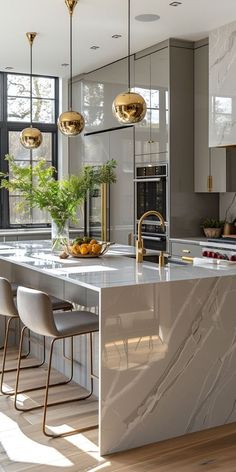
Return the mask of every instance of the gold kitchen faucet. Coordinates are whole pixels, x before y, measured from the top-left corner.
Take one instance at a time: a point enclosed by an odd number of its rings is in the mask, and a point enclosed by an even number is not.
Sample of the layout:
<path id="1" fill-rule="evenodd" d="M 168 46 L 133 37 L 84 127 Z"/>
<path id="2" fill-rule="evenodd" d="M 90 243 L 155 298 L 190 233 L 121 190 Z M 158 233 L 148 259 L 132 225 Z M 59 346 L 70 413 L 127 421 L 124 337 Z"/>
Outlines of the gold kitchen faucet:
<path id="1" fill-rule="evenodd" d="M 165 222 L 163 216 L 158 212 L 154 210 L 150 210 L 150 211 L 145 212 L 141 217 L 138 223 L 138 238 L 136 241 L 136 262 L 141 263 L 143 262 L 143 256 L 145 252 L 143 244 L 142 231 L 142 226 L 143 220 L 149 216 L 153 215 L 157 217 L 160 220 L 162 228 L 165 229 Z M 160 251 L 159 258 L 159 267 L 163 267 L 164 265 L 164 256 L 163 251 Z"/>

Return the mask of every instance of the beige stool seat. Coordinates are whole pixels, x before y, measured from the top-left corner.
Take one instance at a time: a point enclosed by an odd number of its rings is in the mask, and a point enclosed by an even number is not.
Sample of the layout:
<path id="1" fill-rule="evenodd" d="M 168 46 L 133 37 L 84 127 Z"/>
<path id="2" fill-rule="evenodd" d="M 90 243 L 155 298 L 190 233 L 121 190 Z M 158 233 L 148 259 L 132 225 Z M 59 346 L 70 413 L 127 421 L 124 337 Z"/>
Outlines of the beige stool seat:
<path id="1" fill-rule="evenodd" d="M 20 411 L 31 411 L 42 407 L 44 408 L 43 417 L 43 432 L 46 436 L 53 437 L 60 437 L 97 428 L 97 425 L 84 428 L 80 428 L 72 431 L 58 434 L 47 433 L 46 424 L 47 407 L 87 399 L 93 394 L 93 378 L 92 351 L 92 333 L 99 331 L 99 319 L 96 314 L 86 311 L 74 311 L 65 315 L 63 312 L 53 312 L 51 300 L 46 293 L 36 290 L 24 287 L 18 287 L 17 294 L 17 303 L 19 316 L 24 326 L 21 332 L 19 351 L 14 404 L 16 409 Z M 84 396 L 76 398 L 78 399 L 63 400 L 52 403 L 48 403 L 48 398 L 50 383 L 50 378 L 53 349 L 55 342 L 70 337 L 72 340 L 74 336 L 82 335 L 89 334 L 90 344 L 90 349 L 91 387 L 89 392 Z M 48 366 L 47 379 L 45 387 L 45 398 L 44 405 L 41 405 L 28 408 L 23 408 L 18 405 L 18 390 L 24 334 L 26 329 L 41 335 L 51 338 Z M 73 366 L 73 342 L 71 343 L 71 361 Z M 73 368 L 72 366 L 72 375 L 70 381 L 73 377 Z"/>
<path id="2" fill-rule="evenodd" d="M 0 276 L 0 316 L 4 316 L 5 320 L 5 339 L 3 349 L 2 368 L 0 372 L 1 376 L 0 383 L 0 389 L 1 393 L 6 395 L 10 395 L 14 394 L 14 391 L 6 391 L 3 389 L 4 377 L 5 373 L 13 372 L 17 370 L 16 368 L 12 368 L 8 369 L 5 368 L 7 356 L 8 345 L 10 326 L 13 320 L 17 319 L 20 320 L 16 305 L 14 299 L 14 295 L 16 296 L 18 285 L 17 283 L 11 283 L 6 279 Z M 57 310 L 70 311 L 73 309 L 73 305 L 71 302 L 49 295 L 51 305 L 53 310 Z M 23 366 L 22 369 L 27 369 L 41 367 L 45 362 L 46 349 L 45 346 L 45 337 L 43 340 L 43 358 L 40 363 L 31 365 Z M 30 353 L 30 333 L 28 339 L 29 345 L 27 354 L 22 355 L 24 358 L 28 357 Z M 25 393 L 28 390 L 24 390 Z M 66 382 L 62 383 L 65 384 Z"/>
<path id="3" fill-rule="evenodd" d="M 69 311 L 73 309 L 73 307 L 72 303 L 66 300 L 62 299 L 59 298 L 52 295 L 49 295 L 50 298 L 53 306 L 53 310 L 56 310 Z M 11 288 L 13 297 L 16 297 L 19 284 L 12 282 L 11 284 Z"/>

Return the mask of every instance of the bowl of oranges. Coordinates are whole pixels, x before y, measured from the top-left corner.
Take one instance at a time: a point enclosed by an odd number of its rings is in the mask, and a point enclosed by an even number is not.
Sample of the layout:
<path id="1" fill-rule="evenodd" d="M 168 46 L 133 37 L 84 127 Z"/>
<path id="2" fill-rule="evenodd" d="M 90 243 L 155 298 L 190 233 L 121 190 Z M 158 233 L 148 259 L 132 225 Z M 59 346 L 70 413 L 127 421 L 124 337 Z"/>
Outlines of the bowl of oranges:
<path id="1" fill-rule="evenodd" d="M 67 246 L 67 251 L 69 255 L 73 257 L 86 258 L 100 257 L 106 253 L 112 243 L 108 242 L 98 242 L 96 239 L 88 237 L 84 236 L 86 237 L 79 237 L 73 240 L 72 243 Z"/>

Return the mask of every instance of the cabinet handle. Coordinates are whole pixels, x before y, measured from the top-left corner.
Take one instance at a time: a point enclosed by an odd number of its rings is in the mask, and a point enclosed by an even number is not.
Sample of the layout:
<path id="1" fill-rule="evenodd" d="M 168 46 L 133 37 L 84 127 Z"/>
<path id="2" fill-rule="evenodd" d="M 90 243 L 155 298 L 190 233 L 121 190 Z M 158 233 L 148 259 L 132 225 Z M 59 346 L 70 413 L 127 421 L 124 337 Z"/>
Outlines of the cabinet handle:
<path id="1" fill-rule="evenodd" d="M 213 179 L 211 175 L 209 175 L 207 179 L 207 188 L 208 192 L 212 192 L 213 186 Z"/>
<path id="2" fill-rule="evenodd" d="M 183 248 L 182 253 L 186 253 L 187 254 L 191 253 L 191 251 L 186 249 L 184 249 Z"/>
<path id="3" fill-rule="evenodd" d="M 132 246 L 132 233 L 129 233 L 128 236 L 128 245 L 131 246 Z"/>
<path id="4" fill-rule="evenodd" d="M 149 145 L 150 144 L 155 143 L 155 141 L 150 139 L 151 140 L 148 140 Z"/>

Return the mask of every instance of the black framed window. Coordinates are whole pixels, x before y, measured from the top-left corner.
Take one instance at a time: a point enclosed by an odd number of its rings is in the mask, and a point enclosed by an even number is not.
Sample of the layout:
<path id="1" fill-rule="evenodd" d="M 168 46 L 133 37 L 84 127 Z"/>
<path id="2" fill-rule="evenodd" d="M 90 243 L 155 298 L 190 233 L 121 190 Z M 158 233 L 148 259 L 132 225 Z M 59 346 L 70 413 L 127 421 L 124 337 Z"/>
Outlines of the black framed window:
<path id="1" fill-rule="evenodd" d="M 12 154 L 20 166 L 24 166 L 36 163 L 37 159 L 41 157 L 45 158 L 49 165 L 54 165 L 57 169 L 57 138 L 58 96 L 58 78 L 53 77 L 33 76 L 32 81 L 32 117 L 33 125 L 42 131 L 43 141 L 40 147 L 34 150 L 28 150 L 23 147 L 20 142 L 20 134 L 22 130 L 30 124 L 30 75 L 24 74 L 0 73 L 0 92 L 1 96 L 0 119 L 0 132 L 1 170 L 7 172 L 7 163 L 4 159 L 4 154 Z M 16 204 L 21 198 L 20 194 L 9 193 L 5 190 L 1 190 L 0 198 L 1 210 L 0 227 L 4 228 L 19 227 L 45 226 L 49 225 L 50 219 L 47 212 L 43 212 L 38 209 L 25 207 L 25 211 L 19 213 L 16 209 Z"/>

